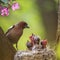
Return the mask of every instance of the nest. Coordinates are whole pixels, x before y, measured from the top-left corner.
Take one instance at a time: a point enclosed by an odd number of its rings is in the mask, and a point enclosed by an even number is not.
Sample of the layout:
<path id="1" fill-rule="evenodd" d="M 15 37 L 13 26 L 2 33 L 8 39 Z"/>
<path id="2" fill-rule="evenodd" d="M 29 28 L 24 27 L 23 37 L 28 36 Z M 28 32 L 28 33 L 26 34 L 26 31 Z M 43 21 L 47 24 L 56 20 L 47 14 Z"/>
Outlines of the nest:
<path id="1" fill-rule="evenodd" d="M 38 49 L 30 51 L 26 50 L 28 51 L 17 51 L 17 52 L 14 57 L 14 60 L 56 60 L 56 55 L 54 51 L 54 50 L 47 48 L 43 49 Z"/>

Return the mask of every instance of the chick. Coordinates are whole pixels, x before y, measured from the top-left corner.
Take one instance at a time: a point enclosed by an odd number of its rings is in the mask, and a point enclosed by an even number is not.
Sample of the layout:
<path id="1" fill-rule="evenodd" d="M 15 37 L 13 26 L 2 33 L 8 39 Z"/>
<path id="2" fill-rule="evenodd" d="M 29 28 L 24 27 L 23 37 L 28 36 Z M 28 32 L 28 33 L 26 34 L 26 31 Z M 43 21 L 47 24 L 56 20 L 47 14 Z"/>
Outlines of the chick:
<path id="1" fill-rule="evenodd" d="M 33 44 L 31 42 L 27 41 L 26 45 L 28 49 L 28 50 L 32 50 Z"/>
<path id="2" fill-rule="evenodd" d="M 41 42 L 42 48 L 41 46 L 42 49 L 46 48 L 48 42 L 46 41 L 48 40 L 42 40 Z"/>

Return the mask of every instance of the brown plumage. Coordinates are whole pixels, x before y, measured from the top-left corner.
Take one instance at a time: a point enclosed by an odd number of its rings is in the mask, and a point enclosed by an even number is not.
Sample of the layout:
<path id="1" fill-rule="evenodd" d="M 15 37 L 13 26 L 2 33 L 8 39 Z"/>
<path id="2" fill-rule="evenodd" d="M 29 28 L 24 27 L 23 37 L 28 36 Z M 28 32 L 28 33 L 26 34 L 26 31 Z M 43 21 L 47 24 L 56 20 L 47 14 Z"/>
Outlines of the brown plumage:
<path id="1" fill-rule="evenodd" d="M 20 37 L 22 36 L 24 28 L 29 28 L 27 23 L 23 21 L 20 22 L 15 25 L 14 25 L 9 29 L 8 30 L 6 33 L 6 37 L 8 37 L 8 38 L 12 44 L 13 44 L 17 43 Z"/>

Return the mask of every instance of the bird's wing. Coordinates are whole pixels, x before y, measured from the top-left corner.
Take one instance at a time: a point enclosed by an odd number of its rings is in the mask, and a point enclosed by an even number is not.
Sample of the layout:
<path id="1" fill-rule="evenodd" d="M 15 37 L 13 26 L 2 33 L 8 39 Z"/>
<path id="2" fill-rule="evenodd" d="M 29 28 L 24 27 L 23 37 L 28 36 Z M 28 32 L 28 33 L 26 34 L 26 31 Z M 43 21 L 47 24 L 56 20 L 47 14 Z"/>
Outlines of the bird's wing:
<path id="1" fill-rule="evenodd" d="M 12 26 L 11 26 L 5 34 L 5 35 L 16 26 L 14 25 Z"/>

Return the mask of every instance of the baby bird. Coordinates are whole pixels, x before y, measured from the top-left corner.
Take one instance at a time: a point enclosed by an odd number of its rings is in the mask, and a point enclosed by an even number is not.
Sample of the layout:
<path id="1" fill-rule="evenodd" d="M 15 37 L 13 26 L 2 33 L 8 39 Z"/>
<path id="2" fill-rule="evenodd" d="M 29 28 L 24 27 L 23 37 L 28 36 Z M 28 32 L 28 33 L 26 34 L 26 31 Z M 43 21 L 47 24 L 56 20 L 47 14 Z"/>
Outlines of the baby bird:
<path id="1" fill-rule="evenodd" d="M 27 41 L 26 45 L 28 49 L 28 50 L 32 50 L 33 44 L 31 42 Z"/>

